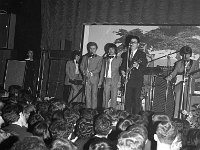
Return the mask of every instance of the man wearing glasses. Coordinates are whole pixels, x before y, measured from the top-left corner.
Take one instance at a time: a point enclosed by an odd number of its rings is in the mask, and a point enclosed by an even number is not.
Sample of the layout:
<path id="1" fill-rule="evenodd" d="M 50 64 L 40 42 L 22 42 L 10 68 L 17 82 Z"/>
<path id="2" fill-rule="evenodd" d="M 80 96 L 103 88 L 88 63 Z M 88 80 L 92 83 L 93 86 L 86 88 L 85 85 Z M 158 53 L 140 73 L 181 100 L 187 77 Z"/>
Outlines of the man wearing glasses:
<path id="1" fill-rule="evenodd" d="M 121 73 L 123 77 L 129 79 L 125 82 L 127 82 L 126 86 L 125 101 L 125 110 L 130 113 L 133 114 L 137 114 L 141 109 L 141 99 L 140 101 L 141 92 L 143 84 L 144 78 L 143 70 L 146 68 L 147 64 L 146 53 L 145 53 L 141 50 L 138 49 L 140 41 L 139 37 L 138 36 L 128 35 L 125 40 L 125 44 L 124 45 L 127 50 L 126 52 L 121 55 L 122 58 Z"/>

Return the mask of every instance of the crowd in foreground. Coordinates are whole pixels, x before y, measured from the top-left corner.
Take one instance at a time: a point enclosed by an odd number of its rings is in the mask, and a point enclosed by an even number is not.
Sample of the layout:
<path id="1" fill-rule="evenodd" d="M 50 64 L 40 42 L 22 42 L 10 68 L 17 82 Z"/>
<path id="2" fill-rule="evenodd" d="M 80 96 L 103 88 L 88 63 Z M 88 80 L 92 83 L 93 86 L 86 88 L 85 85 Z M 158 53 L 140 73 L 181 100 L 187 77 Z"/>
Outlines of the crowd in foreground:
<path id="1" fill-rule="evenodd" d="M 85 107 L 84 103 L 73 103 L 69 106 L 62 101 L 54 98 L 50 99 L 41 99 L 32 97 L 30 93 L 18 86 L 13 85 L 9 87 L 8 91 L 1 89 L 0 94 L 1 98 L 0 103 L 0 149 L 3 150 L 81 150 L 154 150 L 177 150 L 181 149 L 186 150 L 200 150 L 200 129 L 191 128 L 188 121 L 174 118 L 169 118 L 166 114 L 160 113 L 156 113 L 149 111 L 142 112 L 134 115 L 122 110 L 116 110 L 113 108 L 109 108 L 99 111 Z"/>

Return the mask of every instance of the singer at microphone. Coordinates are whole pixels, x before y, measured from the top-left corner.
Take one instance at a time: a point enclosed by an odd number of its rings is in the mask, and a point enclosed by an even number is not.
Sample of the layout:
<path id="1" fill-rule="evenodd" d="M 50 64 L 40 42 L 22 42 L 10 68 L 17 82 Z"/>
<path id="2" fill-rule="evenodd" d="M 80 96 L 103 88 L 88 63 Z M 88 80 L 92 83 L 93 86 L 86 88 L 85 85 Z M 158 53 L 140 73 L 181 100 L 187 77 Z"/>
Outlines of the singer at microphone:
<path id="1" fill-rule="evenodd" d="M 100 75 L 100 79 L 98 87 L 100 88 L 103 84 L 104 90 L 103 94 L 104 94 L 103 98 L 103 102 L 102 107 L 105 108 L 111 107 L 116 108 L 117 101 L 118 87 L 118 83 L 120 78 L 119 69 L 121 65 L 122 60 L 120 56 L 117 56 L 117 47 L 115 44 L 111 43 L 107 43 L 104 48 L 105 52 L 105 55 L 103 60 L 102 67 Z M 108 103 L 111 98 L 110 105 Z"/>

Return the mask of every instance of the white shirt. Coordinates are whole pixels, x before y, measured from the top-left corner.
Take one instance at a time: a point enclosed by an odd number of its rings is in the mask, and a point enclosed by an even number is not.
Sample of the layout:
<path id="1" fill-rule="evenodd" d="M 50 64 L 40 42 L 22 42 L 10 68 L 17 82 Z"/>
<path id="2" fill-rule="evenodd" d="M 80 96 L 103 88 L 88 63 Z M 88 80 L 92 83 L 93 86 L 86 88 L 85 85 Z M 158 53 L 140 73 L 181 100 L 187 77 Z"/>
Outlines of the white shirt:
<path id="1" fill-rule="evenodd" d="M 112 64 L 113 59 L 115 58 L 115 56 L 114 57 L 107 60 L 109 61 L 109 66 L 106 66 L 106 69 L 107 69 L 107 67 L 108 67 L 108 73 L 107 72 L 105 72 L 105 76 L 104 77 L 106 77 L 106 78 L 111 78 L 111 64 Z M 108 64 L 106 63 L 106 65 Z M 106 71 L 107 71 L 107 70 Z"/>
<path id="2" fill-rule="evenodd" d="M 130 58 L 132 59 L 137 51 L 139 49 L 134 50 L 136 51 L 131 50 L 131 53 Z"/>
<path id="3" fill-rule="evenodd" d="M 79 74 L 79 65 L 76 61 L 75 59 L 74 62 L 76 67 L 75 72 L 75 74 Z"/>

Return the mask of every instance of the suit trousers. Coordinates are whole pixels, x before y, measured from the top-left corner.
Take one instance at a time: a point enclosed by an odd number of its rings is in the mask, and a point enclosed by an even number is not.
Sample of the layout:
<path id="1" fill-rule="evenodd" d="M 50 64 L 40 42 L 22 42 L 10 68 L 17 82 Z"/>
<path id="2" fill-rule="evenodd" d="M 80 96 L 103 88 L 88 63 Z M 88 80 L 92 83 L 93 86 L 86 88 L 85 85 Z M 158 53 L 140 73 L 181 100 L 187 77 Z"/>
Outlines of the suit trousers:
<path id="1" fill-rule="evenodd" d="M 113 83 L 111 78 L 105 78 L 104 82 L 104 86 L 103 99 L 103 106 L 104 108 L 108 108 L 109 107 L 108 104 L 109 100 L 111 99 L 110 107 L 116 108 L 116 103 L 117 99 L 118 89 L 117 83 Z"/>
<path id="2" fill-rule="evenodd" d="M 92 80 L 88 80 L 86 83 L 85 87 L 86 99 L 86 107 L 89 108 L 96 109 L 97 107 L 97 97 L 98 87 L 98 83 L 94 83 L 90 81 Z"/>
<path id="3" fill-rule="evenodd" d="M 180 106 L 182 94 L 183 84 L 181 81 L 180 83 L 179 83 L 176 85 L 174 90 L 175 94 L 175 105 L 174 114 L 174 118 L 178 118 L 180 112 L 178 112 L 183 110 L 180 110 Z M 188 104 L 188 87 L 187 83 L 188 85 L 187 81 L 186 84 L 183 95 L 184 96 L 183 99 L 184 99 L 183 106 L 184 104 L 183 109 L 184 110 L 188 110 L 189 105 Z"/>
<path id="4" fill-rule="evenodd" d="M 125 101 L 125 109 L 128 113 L 133 114 L 138 114 L 141 110 L 141 106 L 142 108 L 141 103 L 140 97 L 141 95 L 142 85 L 140 86 L 134 86 L 136 87 L 127 86 L 126 90 Z"/>

